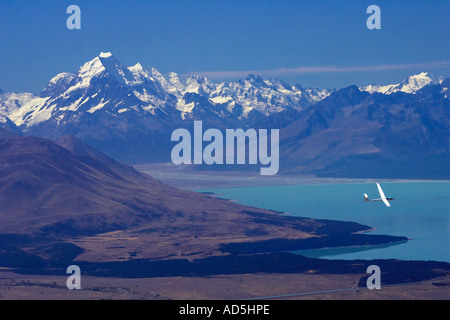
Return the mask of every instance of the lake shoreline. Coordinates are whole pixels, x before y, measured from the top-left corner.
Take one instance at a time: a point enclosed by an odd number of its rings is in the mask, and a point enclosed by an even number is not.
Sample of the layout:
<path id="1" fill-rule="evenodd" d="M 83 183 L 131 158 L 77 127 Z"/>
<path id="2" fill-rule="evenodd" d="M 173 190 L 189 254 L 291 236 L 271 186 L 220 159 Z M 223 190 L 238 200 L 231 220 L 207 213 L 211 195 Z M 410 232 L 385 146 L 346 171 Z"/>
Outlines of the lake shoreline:
<path id="1" fill-rule="evenodd" d="M 307 185 L 334 184 L 367 183 L 383 182 L 384 183 L 399 182 L 403 183 L 414 182 L 450 182 L 450 180 L 410 179 L 403 179 L 385 178 L 381 179 L 365 178 L 347 178 L 319 177 L 311 175 L 291 174 L 279 174 L 271 176 L 261 176 L 258 171 L 220 170 L 199 170 L 189 166 L 178 166 L 171 163 L 156 163 L 154 164 L 145 164 L 135 165 L 134 168 L 139 171 L 148 174 L 158 180 L 169 185 L 183 189 L 196 190 L 218 188 L 228 188 L 270 186 Z"/>
<path id="2" fill-rule="evenodd" d="M 290 216 L 305 217 L 317 220 L 324 219 L 339 221 L 355 222 L 370 226 L 369 230 L 361 231 L 367 234 L 396 235 L 407 236 L 408 243 L 381 250 L 368 250 L 349 255 L 345 253 L 336 257 L 347 259 L 396 258 L 406 260 L 429 260 L 450 262 L 448 252 L 444 249 L 449 237 L 447 226 L 449 221 L 448 216 L 448 192 L 450 185 L 447 181 L 406 181 L 385 183 L 387 194 L 397 199 L 392 204 L 392 208 L 388 208 L 382 203 L 371 203 L 363 201 L 363 193 L 367 192 L 372 197 L 379 196 L 375 184 L 368 183 L 274 186 L 227 188 L 198 189 L 197 192 L 205 192 L 213 196 L 223 199 L 240 199 L 241 204 L 273 210 Z"/>

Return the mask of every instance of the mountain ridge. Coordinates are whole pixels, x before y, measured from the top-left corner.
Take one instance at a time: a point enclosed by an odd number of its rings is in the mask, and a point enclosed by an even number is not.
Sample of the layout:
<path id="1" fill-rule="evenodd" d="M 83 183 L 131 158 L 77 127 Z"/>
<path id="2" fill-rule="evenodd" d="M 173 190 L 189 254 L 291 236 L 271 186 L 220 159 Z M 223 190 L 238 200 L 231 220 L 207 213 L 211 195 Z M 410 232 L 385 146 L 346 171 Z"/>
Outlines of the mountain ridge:
<path id="1" fill-rule="evenodd" d="M 10 118 L 18 126 L 26 131 L 32 126 L 43 121 L 49 120 L 52 113 L 58 113 L 62 119 L 64 111 L 75 111 L 87 103 L 97 92 L 93 92 L 90 96 L 86 94 L 76 99 L 70 97 L 71 92 L 88 88 L 94 78 L 109 76 L 120 84 L 132 90 L 123 90 L 122 100 L 131 99 L 129 103 L 122 103 L 123 107 L 118 107 L 122 104 L 116 100 L 115 105 L 108 110 L 117 113 L 129 112 L 131 107 L 140 108 L 151 113 L 160 108 L 170 106 L 177 113 L 176 117 L 184 117 L 192 111 L 182 107 L 183 103 L 183 98 L 186 93 L 196 93 L 207 98 L 211 104 L 218 106 L 229 111 L 236 108 L 241 110 L 237 113 L 238 118 L 246 118 L 250 111 L 254 110 L 266 116 L 288 109 L 293 109 L 299 111 L 326 98 L 333 90 L 326 89 L 304 88 L 298 84 L 292 86 L 279 79 L 265 80 L 256 74 L 251 74 L 244 79 L 233 82 L 224 82 L 214 83 L 203 77 L 193 74 L 181 75 L 171 72 L 164 75 L 152 67 L 144 67 L 139 63 L 130 67 L 125 67 L 109 52 L 102 52 L 98 56 L 82 65 L 75 74 L 65 72 L 57 75 L 50 80 L 46 88 L 36 97 L 30 96 L 24 101 L 19 102 L 20 107 L 25 107 L 22 111 L 0 108 L 0 113 Z M 430 74 L 424 72 L 404 79 L 400 84 L 360 86 L 360 90 L 372 93 L 377 92 L 388 94 L 398 91 L 413 93 L 426 85 L 441 82 L 443 78 L 437 78 Z M 85 111 L 93 113 L 105 107 L 108 103 L 107 96 L 100 100 L 94 100 L 91 107 Z M 58 102 L 48 98 L 55 99 L 64 93 L 65 105 L 58 107 Z M 411 86 L 411 81 L 415 81 L 415 86 Z M 38 108 L 38 113 L 33 115 Z M 31 105 L 26 104 L 31 101 Z"/>
<path id="2" fill-rule="evenodd" d="M 219 249 L 228 243 L 250 242 L 284 238 L 289 242 L 327 234 L 331 240 L 334 235 L 340 239 L 348 233 L 366 230 L 370 227 L 350 222 L 342 222 L 293 217 L 269 210 L 250 207 L 191 191 L 174 188 L 105 155 L 73 137 L 65 136 L 56 141 L 34 137 L 24 137 L 11 134 L 0 139 L 0 201 L 2 208 L 0 215 L 0 261 L 20 263 L 24 253 L 37 256 L 41 259 L 62 259 L 66 254 L 77 260 L 90 262 L 111 261 L 117 262 L 138 259 L 162 260 L 202 258 L 226 254 Z M 402 237 L 378 236 L 378 240 L 385 242 L 404 240 Z"/>
<path id="3" fill-rule="evenodd" d="M 379 93 L 372 94 L 360 90 L 354 85 L 334 93 L 311 108 L 302 112 L 298 119 L 280 131 L 280 145 L 286 146 L 280 156 L 290 172 L 314 173 L 321 176 L 368 178 L 420 178 L 449 179 L 450 135 L 448 131 L 450 120 L 450 102 L 447 96 L 449 80 L 445 80 L 438 84 L 426 86 L 412 94 L 399 91 L 387 95 Z"/>
<path id="4" fill-rule="evenodd" d="M 198 75 L 181 75 L 171 72 L 163 75 L 153 67 L 144 67 L 139 63 L 127 68 L 108 52 L 103 53 L 82 65 L 75 74 L 61 73 L 52 78 L 45 89 L 38 95 L 23 93 L 0 93 L 0 126 L 13 130 L 20 134 L 56 139 L 65 135 L 73 135 L 109 156 L 130 164 L 139 164 L 151 162 L 169 162 L 172 147 L 171 134 L 176 128 L 186 128 L 191 132 L 193 121 L 201 120 L 204 128 L 224 130 L 230 128 L 280 129 L 282 133 L 280 144 L 280 172 L 336 175 L 353 174 L 343 169 L 355 162 L 359 163 L 358 177 L 364 177 L 364 164 L 368 168 L 379 162 L 391 167 L 411 166 L 415 157 L 426 154 L 432 158 L 438 154 L 440 171 L 445 169 L 443 158 L 449 149 L 441 143 L 447 141 L 448 135 L 442 128 L 448 125 L 448 79 L 442 79 L 425 72 L 408 77 L 399 83 L 390 85 L 351 86 L 337 90 L 305 88 L 298 84 L 292 86 L 281 80 L 268 79 L 252 74 L 238 81 L 214 83 Z M 431 168 L 428 175 L 426 168 L 430 163 L 423 157 L 421 174 L 413 173 L 408 177 L 439 177 L 439 173 Z M 441 120 L 434 118 L 433 113 L 441 114 Z M 396 177 L 395 170 L 391 170 L 389 177 Z M 349 113 L 343 117 L 340 110 Z M 402 156 L 398 150 L 407 150 Z M 398 128 L 389 123 L 394 120 Z M 381 164 L 376 172 L 383 170 Z M 425 105 L 435 110 L 426 110 Z M 340 125 L 334 119 L 339 117 Z M 423 142 L 417 143 L 416 138 Z M 431 151 L 430 146 L 437 150 Z"/>

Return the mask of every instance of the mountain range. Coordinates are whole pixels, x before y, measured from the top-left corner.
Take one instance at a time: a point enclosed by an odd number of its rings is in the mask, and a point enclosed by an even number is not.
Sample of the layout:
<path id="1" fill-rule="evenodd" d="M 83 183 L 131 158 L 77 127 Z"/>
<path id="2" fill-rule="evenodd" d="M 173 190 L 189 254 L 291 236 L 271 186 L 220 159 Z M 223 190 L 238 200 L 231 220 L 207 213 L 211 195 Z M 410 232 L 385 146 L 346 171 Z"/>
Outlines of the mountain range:
<path id="1" fill-rule="evenodd" d="M 173 146 L 170 140 L 171 133 L 177 128 L 192 128 L 193 120 L 202 120 L 205 128 L 211 127 L 223 130 L 229 128 L 280 128 L 280 173 L 301 173 L 330 176 L 413 178 L 448 178 L 449 132 L 449 98 L 448 94 L 449 80 L 435 77 L 427 72 L 411 76 L 397 84 L 385 85 L 352 86 L 338 90 L 305 88 L 298 84 L 292 86 L 278 79 L 263 79 L 256 74 L 239 81 L 215 83 L 197 75 L 162 74 L 155 69 L 143 67 L 138 63 L 131 67 L 125 67 L 110 53 L 102 53 L 80 67 L 76 73 L 61 73 L 52 78 L 40 94 L 0 92 L 0 126 L 25 135 L 54 139 L 67 135 L 72 135 L 110 156 L 130 164 L 170 161 L 170 152 Z"/>
<path id="2" fill-rule="evenodd" d="M 315 105 L 301 112 L 299 118 L 280 131 L 281 158 L 285 167 L 294 172 L 306 172 L 330 177 L 381 178 L 421 178 L 446 179 L 450 178 L 450 137 L 449 133 L 450 115 L 450 101 L 448 97 L 448 89 L 450 85 L 450 79 L 446 79 L 441 83 L 428 85 L 412 94 L 401 91 L 389 94 L 375 93 L 360 90 L 355 86 L 341 89 Z"/>

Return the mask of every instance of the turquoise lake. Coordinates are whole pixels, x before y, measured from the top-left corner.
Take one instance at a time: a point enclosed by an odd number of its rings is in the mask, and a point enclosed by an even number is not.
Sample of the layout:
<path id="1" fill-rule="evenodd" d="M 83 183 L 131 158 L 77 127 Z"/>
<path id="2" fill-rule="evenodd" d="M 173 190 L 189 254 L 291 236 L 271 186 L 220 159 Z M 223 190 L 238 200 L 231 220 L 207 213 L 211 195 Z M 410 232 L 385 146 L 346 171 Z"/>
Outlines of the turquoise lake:
<path id="1" fill-rule="evenodd" d="M 389 259 L 414 260 L 430 260 L 450 262 L 450 182 L 394 182 L 384 183 L 380 182 L 386 196 L 395 198 L 389 209 L 381 202 L 363 202 L 363 194 L 367 193 L 370 198 L 379 198 L 378 190 L 375 183 L 312 184 L 308 185 L 273 186 L 209 189 L 196 190 L 202 192 L 213 192 L 218 197 L 237 201 L 242 204 L 285 212 L 297 216 L 319 219 L 326 219 L 357 222 L 375 228 L 369 233 L 401 236 L 405 236 L 412 240 L 390 246 L 378 247 L 363 247 L 324 249 L 297 252 L 310 257 L 321 257 L 329 259 Z"/>

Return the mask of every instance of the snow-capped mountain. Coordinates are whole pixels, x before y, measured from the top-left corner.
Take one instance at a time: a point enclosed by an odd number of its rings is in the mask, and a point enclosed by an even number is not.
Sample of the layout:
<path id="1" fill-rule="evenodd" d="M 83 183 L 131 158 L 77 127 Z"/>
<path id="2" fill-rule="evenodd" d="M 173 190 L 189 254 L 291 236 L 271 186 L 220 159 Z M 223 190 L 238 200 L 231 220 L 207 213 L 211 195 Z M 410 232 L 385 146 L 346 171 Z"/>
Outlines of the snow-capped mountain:
<path id="1" fill-rule="evenodd" d="M 125 67 L 110 52 L 103 53 L 87 62 L 75 73 L 61 73 L 52 78 L 45 89 L 37 96 L 30 93 L 8 93 L 0 92 L 0 114 L 7 117 L 23 130 L 27 131 L 34 126 L 47 121 L 55 121 L 61 125 L 76 121 L 80 114 L 107 113 L 111 116 L 119 117 L 130 112 L 143 116 L 154 116 L 161 115 L 178 120 L 195 119 L 201 118 L 207 113 L 245 123 L 247 119 L 265 117 L 288 110 L 300 111 L 322 100 L 334 92 L 328 89 L 304 88 L 297 84 L 292 86 L 278 79 L 265 79 L 253 74 L 240 81 L 214 83 L 203 77 L 196 75 L 181 75 L 171 72 L 164 75 L 154 68 L 145 68 L 138 63 L 130 67 Z M 410 77 L 397 84 L 360 86 L 359 90 L 375 93 L 391 94 L 395 92 L 415 93 L 425 86 L 442 82 L 442 78 L 437 78 L 430 74 L 424 72 Z"/>
<path id="2" fill-rule="evenodd" d="M 17 112 L 17 110 L 30 101 L 36 98 L 35 94 L 29 93 L 20 93 L 8 92 L 4 92 L 0 90 L 0 114 L 6 116 L 11 114 Z"/>
<path id="3" fill-rule="evenodd" d="M 138 63 L 131 67 L 125 67 L 110 53 L 102 53 L 92 60 L 85 63 L 75 74 L 61 73 L 52 78 L 45 89 L 37 97 L 27 93 L 20 97 L 7 97 L 1 107 L 0 112 L 26 131 L 39 124 L 48 121 L 56 121 L 59 125 L 75 121 L 79 113 L 90 113 L 107 112 L 111 115 L 119 116 L 132 111 L 140 115 L 154 116 L 160 113 L 180 120 L 197 118 L 207 112 L 213 112 L 216 116 L 231 118 L 243 121 L 255 113 L 266 116 L 286 110 L 301 110 L 324 98 L 332 92 L 330 90 L 304 89 L 299 85 L 291 86 L 281 80 L 264 80 L 256 75 L 250 75 L 246 79 L 234 82 L 212 83 L 206 78 L 195 75 L 181 76 L 173 72 L 163 75 L 154 68 L 144 68 Z"/>
<path id="4" fill-rule="evenodd" d="M 82 65 L 76 73 L 61 73 L 53 77 L 41 94 L 0 92 L 0 126 L 20 133 L 53 139 L 66 135 L 73 135 L 116 159 L 129 163 L 170 161 L 171 135 L 174 129 L 183 127 L 191 130 L 193 120 L 203 120 L 204 127 L 225 128 L 288 128 L 295 133 L 297 127 L 307 126 L 302 134 L 313 135 L 327 128 L 331 120 L 327 118 L 328 114 L 339 114 L 339 106 L 352 105 L 357 94 L 345 95 L 347 91 L 310 88 L 304 88 L 298 84 L 292 86 L 278 79 L 265 79 L 253 74 L 242 80 L 216 83 L 198 75 L 180 75 L 173 73 L 162 74 L 154 68 L 139 64 L 129 67 L 124 66 L 110 53 L 101 53 L 100 55 Z M 448 79 L 443 81 L 427 73 L 407 77 L 402 83 L 385 86 L 376 85 L 359 87 L 353 86 L 351 92 L 377 96 L 388 101 L 398 97 L 397 104 L 424 99 L 433 103 L 434 96 L 426 97 L 427 87 L 443 101 L 441 105 L 448 104 Z M 320 140 L 310 139 L 312 146 L 321 146 L 327 150 L 336 143 L 330 140 L 335 134 L 330 131 L 330 135 L 324 133 Z M 299 149 L 290 153 L 294 156 L 291 162 L 298 162 L 301 156 L 311 156 Z M 350 120 L 343 128 L 344 132 L 354 125 Z M 325 107 L 328 111 L 323 114 L 314 111 Z M 296 145 L 293 140 L 285 139 L 286 145 Z M 378 111 L 370 109 L 369 119 Z M 356 145 L 364 149 L 368 144 Z M 361 124 L 368 119 L 360 119 Z M 351 148 L 344 149 L 350 152 Z"/>
<path id="5" fill-rule="evenodd" d="M 7 117 L 2 115 L 0 115 L 0 129 L 5 129 L 11 132 L 13 132 L 17 134 L 22 134 L 21 130 Z"/>
<path id="6" fill-rule="evenodd" d="M 82 65 L 76 73 L 61 73 L 52 78 L 45 89 L 39 95 L 25 94 L 2 94 L 3 98 L 0 105 L 0 114 L 8 118 L 26 134 L 54 139 L 67 134 L 73 135 L 106 153 L 121 160 L 134 163 L 148 160 L 167 161 L 171 153 L 166 149 L 170 148 L 170 135 L 175 128 L 184 127 L 191 128 L 190 122 L 194 120 L 203 120 L 205 127 L 223 128 L 256 126 L 263 120 L 273 126 L 289 122 L 295 113 L 327 96 L 331 90 L 304 89 L 300 86 L 291 86 L 279 80 L 264 80 L 259 76 L 251 75 L 242 81 L 214 83 L 203 77 L 196 75 L 179 75 L 172 72 L 164 75 L 154 68 L 147 68 L 138 63 L 130 67 L 123 66 L 110 52 L 103 53 Z M 279 114 L 272 122 L 270 115 Z M 288 112 L 288 119 L 282 115 L 284 111 Z"/>
<path id="7" fill-rule="evenodd" d="M 450 77 L 436 84 L 430 84 L 412 93 L 396 92 L 388 94 L 371 93 L 359 90 L 357 86 L 352 86 L 338 90 L 312 107 L 301 112 L 295 121 L 280 130 L 280 169 L 295 173 L 310 174 L 331 177 L 384 178 L 416 178 L 449 179 L 450 139 L 450 100 L 447 93 L 450 86 Z"/>
<path id="8" fill-rule="evenodd" d="M 16 125 L 8 116 L 17 112 L 23 106 L 30 101 L 36 98 L 35 94 L 27 93 L 13 93 L 3 92 L 0 88 L 0 128 L 7 129 L 16 133 L 23 133 Z"/>
<path id="9" fill-rule="evenodd" d="M 407 93 L 414 94 L 419 90 L 428 85 L 433 84 L 437 84 L 442 83 L 443 79 L 442 77 L 438 78 L 431 74 L 426 72 L 421 73 L 416 75 L 409 76 L 401 82 L 397 84 L 384 85 L 372 85 L 362 86 L 358 89 L 372 93 L 377 92 L 385 94 L 390 94 L 396 92 L 403 92 Z"/>
<path id="10" fill-rule="evenodd" d="M 329 95 L 332 91 L 327 89 L 321 90 L 312 88 L 304 89 L 300 85 L 292 86 L 280 80 L 275 79 L 269 80 L 264 80 L 260 76 L 252 74 L 245 79 L 233 82 L 227 82 L 213 83 L 203 77 L 196 75 L 181 76 L 172 72 L 165 75 L 160 74 L 156 69 L 152 68 L 150 71 L 152 76 L 156 79 L 166 91 L 176 96 L 178 100 L 177 105 L 177 109 L 182 112 L 183 118 L 188 117 L 193 110 L 193 104 L 186 104 L 184 97 L 187 94 L 195 94 L 207 98 L 211 104 L 219 106 L 231 113 L 241 118 L 245 118 L 249 115 L 251 111 L 256 111 L 266 116 L 283 111 L 287 109 L 301 110 L 324 98 Z"/>
<path id="11" fill-rule="evenodd" d="M 134 109 L 138 111 L 146 111 L 153 114 L 155 108 L 162 108 L 168 103 L 174 104 L 174 98 L 163 90 L 144 70 L 140 65 L 126 68 L 109 53 L 102 53 L 97 57 L 84 64 L 76 74 L 64 73 L 59 74 L 52 78 L 47 86 L 39 96 L 27 101 L 19 108 L 9 110 L 9 116 L 16 124 L 27 130 L 36 125 L 46 121 L 55 121 L 59 124 L 69 123 L 76 120 L 80 113 L 94 113 L 100 110 L 117 115 Z"/>

